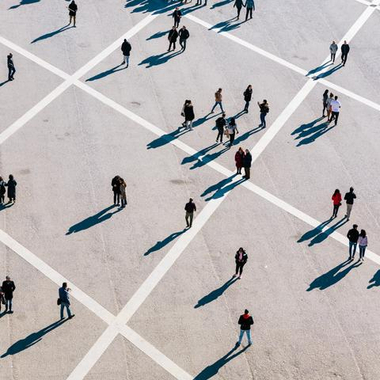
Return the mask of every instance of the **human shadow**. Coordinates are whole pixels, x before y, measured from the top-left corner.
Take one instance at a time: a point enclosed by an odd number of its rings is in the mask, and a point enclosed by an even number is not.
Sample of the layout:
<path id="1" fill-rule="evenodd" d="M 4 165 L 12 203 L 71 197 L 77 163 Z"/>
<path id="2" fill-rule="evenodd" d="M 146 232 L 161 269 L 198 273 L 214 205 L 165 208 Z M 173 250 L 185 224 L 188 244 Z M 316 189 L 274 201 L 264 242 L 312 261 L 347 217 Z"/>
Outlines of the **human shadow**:
<path id="1" fill-rule="evenodd" d="M 5 81 L 4 81 L 0 83 L 0 87 L 1 87 L 7 83 L 11 81 L 7 80 Z"/>
<path id="2" fill-rule="evenodd" d="M 185 15 L 193 12 L 204 7 L 206 7 L 206 4 L 196 4 L 196 3 L 190 7 L 182 8 L 182 14 Z"/>
<path id="3" fill-rule="evenodd" d="M 31 45 L 32 44 L 52 37 L 69 29 L 74 28 L 74 26 L 72 26 L 69 24 L 66 25 L 56 30 L 43 35 L 31 41 Z"/>
<path id="4" fill-rule="evenodd" d="M 259 126 L 255 128 L 240 135 L 235 139 L 234 144 L 237 145 L 246 140 L 251 136 L 254 134 L 255 134 L 264 129 L 264 127 L 261 127 Z"/>
<path id="5" fill-rule="evenodd" d="M 298 142 L 297 147 L 309 144 L 313 142 L 334 128 L 334 125 L 330 125 L 328 121 L 317 124 L 322 119 L 322 117 L 315 120 L 310 123 L 302 125 L 294 131 L 293 130 L 292 134 L 299 133 L 295 140 L 302 139 Z"/>
<path id="6" fill-rule="evenodd" d="M 94 81 L 105 77 L 107 76 L 126 69 L 126 66 L 122 67 L 124 64 L 122 63 L 114 67 L 96 75 L 90 78 L 86 79 L 86 82 L 90 81 Z"/>
<path id="7" fill-rule="evenodd" d="M 317 235 L 309 242 L 308 246 L 313 246 L 313 245 L 322 243 L 325 240 L 336 230 L 341 227 L 349 221 L 344 217 L 339 221 L 324 231 L 321 232 Z"/>
<path id="8" fill-rule="evenodd" d="M 321 65 L 320 66 L 313 69 L 309 71 L 306 75 L 307 76 L 314 74 L 324 69 L 328 66 L 334 64 L 330 61 L 329 61 L 327 62 L 326 62 Z"/>
<path id="9" fill-rule="evenodd" d="M 235 353 L 233 352 L 237 350 L 239 346 L 235 345 L 228 353 L 214 363 L 208 366 L 204 369 L 197 375 L 194 378 L 194 380 L 206 380 L 211 378 L 215 376 L 223 366 L 224 366 L 230 361 L 243 353 L 247 350 L 249 346 L 247 346 L 243 348 L 239 351 Z"/>
<path id="10" fill-rule="evenodd" d="M 370 289 L 374 287 L 379 287 L 380 285 L 380 270 L 378 270 L 374 275 L 372 279 L 370 280 L 369 281 L 370 285 L 368 285 L 367 289 Z"/>
<path id="11" fill-rule="evenodd" d="M 11 208 L 12 207 L 14 203 L 12 202 L 9 202 L 5 203 L 1 203 L 0 206 L 0 211 L 4 210 L 8 208 Z"/>
<path id="12" fill-rule="evenodd" d="M 329 76 L 335 72 L 339 70 L 344 66 L 342 65 L 344 64 L 340 63 L 339 64 L 330 69 L 330 70 L 323 72 L 320 74 L 312 78 L 315 80 L 317 80 Z"/>
<path id="13" fill-rule="evenodd" d="M 324 119 L 324 117 L 320 117 L 316 119 L 310 122 L 311 123 L 303 124 L 301 125 L 292 132 L 291 135 L 294 135 L 299 134 L 299 136 L 294 139 L 298 139 L 304 136 L 303 133 L 307 134 L 307 130 L 308 131 L 312 128 L 320 121 Z"/>
<path id="14" fill-rule="evenodd" d="M 211 186 L 204 191 L 201 195 L 203 197 L 213 192 L 215 193 L 204 200 L 209 201 L 213 199 L 217 199 L 221 198 L 226 194 L 245 181 L 246 180 L 242 178 L 234 182 L 232 182 L 234 178 L 236 176 L 235 174 Z"/>
<path id="15" fill-rule="evenodd" d="M 224 0 L 213 4 L 210 9 L 212 9 L 220 7 L 227 5 L 233 1 L 234 0 Z"/>
<path id="16" fill-rule="evenodd" d="M 225 283 L 220 287 L 214 290 L 205 296 L 198 300 L 198 302 L 194 307 L 194 308 L 198 308 L 203 306 L 214 301 L 222 295 L 237 279 L 236 277 L 232 277 Z"/>
<path id="17" fill-rule="evenodd" d="M 5 311 L 2 312 L 0 312 L 0 319 L 9 313 Z"/>
<path id="18" fill-rule="evenodd" d="M 298 243 L 300 243 L 304 241 L 309 240 L 313 238 L 317 235 L 321 233 L 323 228 L 333 220 L 333 217 L 330 217 L 329 219 L 323 222 L 312 230 L 308 231 L 297 240 Z"/>
<path id="19" fill-rule="evenodd" d="M 21 0 L 19 4 L 11 6 L 10 8 L 9 6 L 9 10 L 17 9 L 17 8 L 21 6 L 28 5 L 39 2 L 41 0 Z"/>
<path id="20" fill-rule="evenodd" d="M 191 168 L 190 166 L 190 170 L 193 170 L 202 167 L 206 165 L 210 162 L 216 159 L 226 152 L 230 150 L 229 144 L 228 142 L 228 146 L 225 146 L 220 150 L 211 154 L 209 153 L 206 154 L 195 162 Z"/>
<path id="21" fill-rule="evenodd" d="M 209 151 L 213 149 L 217 146 L 218 146 L 218 143 L 213 143 L 213 144 L 207 147 L 200 150 L 192 155 L 188 157 L 183 158 L 183 159 L 181 163 L 183 165 L 193 162 L 199 159 L 199 157 L 203 156 L 204 155 Z"/>
<path id="22" fill-rule="evenodd" d="M 229 19 L 218 23 L 212 26 L 209 30 L 217 30 L 217 33 L 226 32 L 227 32 L 231 31 L 240 27 L 240 25 L 244 23 L 246 21 L 241 21 L 237 22 L 236 17 L 234 17 Z"/>
<path id="23" fill-rule="evenodd" d="M 112 205 L 102 210 L 96 214 L 89 217 L 74 225 L 69 228 L 66 234 L 67 235 L 69 235 L 73 233 L 77 233 L 92 227 L 109 219 L 114 215 L 122 210 L 120 209 L 122 208 L 116 209 L 118 210 L 111 212 L 107 212 L 111 210 L 116 206 Z"/>
<path id="24" fill-rule="evenodd" d="M 183 229 L 183 230 L 173 233 L 168 236 L 163 240 L 161 241 L 157 241 L 155 245 L 150 248 L 149 250 L 144 253 L 144 256 L 147 256 L 152 253 L 160 250 L 185 232 L 187 231 L 187 229 Z"/>
<path id="25" fill-rule="evenodd" d="M 346 260 L 332 269 L 313 280 L 309 287 L 306 291 L 311 291 L 315 289 L 324 290 L 334 285 L 345 277 L 351 270 L 356 268 L 360 266 L 361 262 L 358 261 L 347 267 L 346 267 L 351 261 L 350 260 Z M 347 268 L 343 269 L 345 267 Z"/>
<path id="26" fill-rule="evenodd" d="M 153 55 L 145 59 L 138 64 L 139 66 L 144 65 L 146 65 L 146 68 L 149 68 L 163 64 L 167 62 L 171 59 L 183 53 L 182 49 L 171 53 L 169 52 L 162 53 L 157 55 Z"/>
<path id="27" fill-rule="evenodd" d="M 169 143 L 183 135 L 189 132 L 189 130 L 185 128 L 181 128 L 179 127 L 178 129 L 170 133 L 161 136 L 154 140 L 148 144 L 147 145 L 147 149 L 153 149 L 161 147 Z"/>
<path id="28" fill-rule="evenodd" d="M 164 4 L 164 2 L 160 0 L 154 1 L 156 0 L 131 0 L 127 1 L 124 7 L 127 8 L 134 8 L 131 13 L 139 13 L 137 12 L 145 13 L 160 14 L 168 11 L 173 10 L 179 5 L 179 1 L 172 2 L 169 4 Z"/>
<path id="29" fill-rule="evenodd" d="M 211 114 L 211 112 L 210 112 L 204 116 L 200 118 L 199 118 L 193 122 L 193 127 L 197 127 L 201 125 L 207 121 L 213 119 L 211 118 L 215 118 L 218 114 Z"/>
<path id="30" fill-rule="evenodd" d="M 43 336 L 57 328 L 67 321 L 67 320 L 60 320 L 55 322 L 50 325 L 45 327 L 39 331 L 29 335 L 25 338 L 19 340 L 9 347 L 7 351 L 0 358 L 4 358 L 10 355 L 14 355 L 19 353 L 31 347 L 37 343 L 42 340 Z"/>
<path id="31" fill-rule="evenodd" d="M 170 32 L 168 31 L 161 31 L 159 32 L 158 32 L 152 35 L 146 39 L 147 41 L 160 38 L 168 34 Z"/>

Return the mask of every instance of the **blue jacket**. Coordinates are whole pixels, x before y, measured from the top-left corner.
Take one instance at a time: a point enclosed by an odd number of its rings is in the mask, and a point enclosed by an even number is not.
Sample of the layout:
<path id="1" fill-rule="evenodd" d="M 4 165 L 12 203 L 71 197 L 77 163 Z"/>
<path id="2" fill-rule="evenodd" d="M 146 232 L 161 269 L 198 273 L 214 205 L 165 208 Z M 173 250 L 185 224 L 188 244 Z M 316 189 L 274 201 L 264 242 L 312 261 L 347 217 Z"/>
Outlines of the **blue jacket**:
<path id="1" fill-rule="evenodd" d="M 70 305 L 69 294 L 67 290 L 62 287 L 60 288 L 59 289 L 59 297 L 61 301 L 61 302 L 66 303 L 69 305 Z"/>

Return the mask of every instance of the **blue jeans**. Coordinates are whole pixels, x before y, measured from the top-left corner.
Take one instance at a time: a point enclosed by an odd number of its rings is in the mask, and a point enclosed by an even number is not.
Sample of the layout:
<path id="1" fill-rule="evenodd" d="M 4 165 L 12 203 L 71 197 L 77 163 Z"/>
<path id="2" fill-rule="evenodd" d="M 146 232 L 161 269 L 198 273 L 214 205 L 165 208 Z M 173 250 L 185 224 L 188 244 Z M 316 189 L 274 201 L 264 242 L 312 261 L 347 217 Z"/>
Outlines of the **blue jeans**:
<path id="1" fill-rule="evenodd" d="M 5 304 L 6 312 L 7 310 L 12 311 L 12 299 L 9 300 L 5 299 Z"/>
<path id="2" fill-rule="evenodd" d="M 349 255 L 350 259 L 353 258 L 354 258 L 356 251 L 357 245 L 358 244 L 350 241 L 349 242 Z"/>
<path id="3" fill-rule="evenodd" d="M 251 337 L 251 330 L 240 330 L 240 333 L 238 343 L 241 344 L 244 334 L 245 333 L 246 333 L 249 345 L 250 344 L 252 344 Z"/>
<path id="4" fill-rule="evenodd" d="M 363 259 L 364 259 L 365 252 L 366 248 L 366 246 L 360 246 L 359 244 L 359 248 L 360 258 Z"/>
<path id="5" fill-rule="evenodd" d="M 221 110 L 224 114 L 223 105 L 222 107 L 222 102 L 220 101 L 221 102 L 216 101 L 211 111 L 212 113 L 218 104 L 219 105 L 221 109 Z"/>
<path id="6" fill-rule="evenodd" d="M 259 124 L 265 128 L 266 126 L 266 122 L 265 117 L 266 119 L 266 114 L 264 113 L 260 113 L 260 118 L 261 124 Z"/>
<path id="7" fill-rule="evenodd" d="M 64 315 L 64 308 L 66 308 L 67 314 L 70 319 L 71 315 L 70 306 L 68 303 L 62 302 L 61 303 L 60 311 L 60 316 L 62 320 L 64 318 L 63 313 Z"/>

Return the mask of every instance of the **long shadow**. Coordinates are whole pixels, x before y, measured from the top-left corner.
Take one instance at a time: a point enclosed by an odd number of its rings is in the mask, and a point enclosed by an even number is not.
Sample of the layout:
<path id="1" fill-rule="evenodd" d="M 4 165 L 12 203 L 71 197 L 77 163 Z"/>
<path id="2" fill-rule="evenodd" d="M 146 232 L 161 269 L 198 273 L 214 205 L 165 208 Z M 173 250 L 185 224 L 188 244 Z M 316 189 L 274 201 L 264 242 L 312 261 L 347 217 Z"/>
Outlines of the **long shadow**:
<path id="1" fill-rule="evenodd" d="M 147 41 L 160 38 L 168 34 L 170 32 L 168 31 L 161 31 L 159 32 L 158 32 L 154 34 L 146 39 Z"/>
<path id="2" fill-rule="evenodd" d="M 66 25 L 52 32 L 50 32 L 39 37 L 30 42 L 32 43 L 31 44 L 47 39 L 74 27 L 69 24 Z"/>
<path id="3" fill-rule="evenodd" d="M 4 311 L 0 313 L 0 319 L 9 313 Z"/>
<path id="4" fill-rule="evenodd" d="M 368 285 L 367 289 L 370 289 L 374 287 L 379 287 L 380 285 L 380 270 L 378 270 L 374 275 L 372 279 L 369 281 L 370 285 Z"/>
<path id="5" fill-rule="evenodd" d="M 234 0 L 224 0 L 217 3 L 214 3 L 210 9 L 212 9 L 220 7 L 227 5 L 233 1 Z"/>
<path id="6" fill-rule="evenodd" d="M 233 30 L 239 28 L 241 24 L 242 24 L 246 21 L 241 21 L 237 22 L 236 18 L 234 17 L 224 21 L 220 22 L 214 25 L 210 28 L 208 29 L 211 30 L 218 29 L 218 33 L 224 32 L 228 32 Z"/>
<path id="7" fill-rule="evenodd" d="M 110 69 L 96 75 L 90 78 L 86 79 L 86 82 L 90 81 L 94 81 L 105 77 L 107 76 L 126 69 L 126 66 L 122 67 L 123 65 L 124 64 L 120 64 Z"/>
<path id="8" fill-rule="evenodd" d="M 153 149 L 161 147 L 169 143 L 183 135 L 189 132 L 189 129 L 179 128 L 178 129 L 170 133 L 163 135 L 158 138 L 147 144 L 147 149 Z"/>
<path id="9" fill-rule="evenodd" d="M 67 321 L 67 319 L 57 321 L 46 327 L 37 332 L 31 334 L 25 338 L 18 341 L 8 348 L 7 352 L 2 355 L 1 358 L 5 358 L 6 356 L 18 354 L 22 351 L 31 347 L 37 343 L 42 340 L 43 336 L 57 328 Z"/>
<path id="10" fill-rule="evenodd" d="M 235 139 L 234 144 L 237 145 L 246 140 L 252 135 L 257 133 L 263 129 L 265 128 L 263 127 L 257 127 L 253 129 L 244 133 L 244 134 L 239 135 L 239 137 Z"/>
<path id="11" fill-rule="evenodd" d="M 203 156 L 204 155 L 209 151 L 213 149 L 217 146 L 218 146 L 218 143 L 213 143 L 213 144 L 207 147 L 202 149 L 194 154 L 188 157 L 186 157 L 182 160 L 181 164 L 184 165 L 195 161 L 199 159 L 199 157 Z"/>
<path id="12" fill-rule="evenodd" d="M 227 184 L 222 182 L 226 181 L 224 180 L 220 181 L 218 184 L 214 185 L 213 184 L 214 188 L 216 185 L 216 190 L 214 194 L 204 200 L 209 201 L 213 199 L 218 199 L 224 197 L 224 195 L 232 190 L 236 187 L 238 186 L 246 180 L 242 178 L 234 182 Z M 203 194 L 207 193 L 208 192 L 209 193 L 212 186 L 206 189 L 205 192 L 200 196 L 204 196 Z M 230 179 L 229 183 L 230 182 L 232 181 L 233 177 L 235 177 L 235 175 L 234 175 L 226 179 Z"/>
<path id="13" fill-rule="evenodd" d="M 235 175 L 228 177 L 213 185 L 212 185 L 206 189 L 204 191 L 201 195 L 201 197 L 204 197 L 209 194 L 217 191 L 221 188 L 227 185 L 232 181 L 235 176 Z"/>
<path id="14" fill-rule="evenodd" d="M 230 361 L 238 356 L 248 349 L 248 345 L 239 351 L 232 355 L 232 353 L 238 349 L 238 346 L 233 347 L 228 353 L 214 363 L 208 366 L 204 369 L 197 375 L 194 378 L 194 380 L 206 380 L 211 378 L 215 376 L 223 366 L 224 366 Z"/>
<path id="15" fill-rule="evenodd" d="M 180 4 L 180 1 L 176 1 L 169 4 L 166 1 L 165 3 L 161 0 L 130 0 L 132 1 L 127 1 L 124 7 L 127 8 L 134 8 L 131 13 L 139 13 L 137 12 L 148 13 L 159 14 L 164 13 L 168 11 L 173 10 Z"/>
<path id="16" fill-rule="evenodd" d="M 330 235 L 336 230 L 341 227 L 349 221 L 345 218 L 342 219 L 333 225 L 331 226 L 326 230 L 322 232 L 313 238 L 308 245 L 309 246 L 313 246 L 313 245 L 322 243 Z"/>
<path id="17" fill-rule="evenodd" d="M 182 9 L 183 16 L 184 15 L 191 13 L 204 7 L 206 7 L 206 4 L 195 4 L 189 7 L 183 8 Z"/>
<path id="18" fill-rule="evenodd" d="M 8 208 L 11 208 L 13 205 L 13 203 L 7 202 L 9 203 L 4 203 L 0 204 L 0 211 L 4 210 Z"/>
<path id="19" fill-rule="evenodd" d="M 202 167 L 206 165 L 210 162 L 216 159 L 226 152 L 230 150 L 231 149 L 227 146 L 224 146 L 222 149 L 216 152 L 209 154 L 204 155 L 202 158 L 197 160 L 190 169 L 191 170 L 193 170 Z"/>
<path id="20" fill-rule="evenodd" d="M 19 4 L 15 5 L 10 7 L 9 10 L 12 10 L 17 8 L 21 6 L 27 5 L 39 2 L 41 0 L 21 0 Z"/>
<path id="21" fill-rule="evenodd" d="M 321 233 L 323 228 L 333 220 L 333 219 L 331 216 L 329 219 L 323 222 L 318 226 L 315 228 L 311 230 L 306 232 L 305 234 L 301 236 L 297 242 L 300 243 L 304 241 L 309 240 L 313 238 L 317 235 Z"/>
<path id="22" fill-rule="evenodd" d="M 320 117 L 316 119 L 310 122 L 311 123 L 303 124 L 301 125 L 292 132 L 291 135 L 301 134 L 308 130 L 312 128 L 320 121 L 324 119 L 323 117 Z M 296 139 L 300 138 L 301 137 L 297 137 Z"/>
<path id="23" fill-rule="evenodd" d="M 333 64 L 331 61 L 327 61 L 329 62 L 326 62 L 321 65 L 320 66 L 313 69 L 309 71 L 306 75 L 307 76 L 314 74 L 322 70 L 326 67 Z"/>
<path id="24" fill-rule="evenodd" d="M 334 285 L 345 277 L 351 270 L 360 266 L 362 262 L 357 262 L 347 267 L 346 267 L 351 261 L 347 260 L 342 263 L 338 265 L 326 273 L 316 278 L 309 286 L 307 291 L 311 291 L 315 289 L 324 290 Z M 346 268 L 342 270 L 345 266 Z"/>
<path id="25" fill-rule="evenodd" d="M 217 114 L 213 114 L 209 113 L 204 116 L 200 118 L 199 118 L 193 122 L 193 127 L 197 127 L 201 125 L 207 121 L 212 119 L 213 118 L 214 118 L 219 115 Z"/>
<path id="26" fill-rule="evenodd" d="M 318 75 L 312 78 L 315 80 L 317 80 L 329 76 L 335 72 L 339 70 L 343 67 L 343 66 L 342 62 L 331 69 Z"/>
<path id="27" fill-rule="evenodd" d="M 121 209 L 120 208 L 113 212 L 107 212 L 111 210 L 116 206 L 112 205 L 102 210 L 96 214 L 87 218 L 76 224 L 70 227 L 66 235 L 69 235 L 73 233 L 77 233 L 92 227 L 109 219 L 115 214 L 121 211 Z"/>
<path id="28" fill-rule="evenodd" d="M 7 81 L 4 81 L 0 83 L 0 87 L 1 87 L 7 83 L 9 82 L 9 80 L 5 80 Z"/>
<path id="29" fill-rule="evenodd" d="M 140 61 L 139 65 L 146 65 L 146 68 L 149 68 L 163 64 L 167 62 L 171 59 L 183 53 L 183 51 L 179 50 L 171 53 L 167 52 L 156 55 L 151 56 L 145 59 L 141 62 Z"/>
<path id="30" fill-rule="evenodd" d="M 232 277 L 224 284 L 220 287 L 214 290 L 207 295 L 201 298 L 198 302 L 194 307 L 194 308 L 198 308 L 206 305 L 207 304 L 212 302 L 221 296 L 237 279 L 236 277 Z"/>
<path id="31" fill-rule="evenodd" d="M 292 135 L 299 133 L 299 135 L 294 139 L 297 140 L 302 139 L 298 142 L 297 147 L 309 144 L 313 142 L 334 128 L 334 124 L 330 126 L 329 122 L 323 122 L 320 124 L 316 124 L 324 118 L 321 117 L 307 124 L 303 124 L 294 131 L 293 130 Z"/>
<path id="32" fill-rule="evenodd" d="M 170 243 L 170 242 L 174 240 L 185 232 L 187 231 L 187 229 L 183 229 L 183 230 L 173 233 L 161 241 L 157 241 L 157 243 L 144 253 L 144 256 L 147 256 L 152 253 L 160 250 Z"/>

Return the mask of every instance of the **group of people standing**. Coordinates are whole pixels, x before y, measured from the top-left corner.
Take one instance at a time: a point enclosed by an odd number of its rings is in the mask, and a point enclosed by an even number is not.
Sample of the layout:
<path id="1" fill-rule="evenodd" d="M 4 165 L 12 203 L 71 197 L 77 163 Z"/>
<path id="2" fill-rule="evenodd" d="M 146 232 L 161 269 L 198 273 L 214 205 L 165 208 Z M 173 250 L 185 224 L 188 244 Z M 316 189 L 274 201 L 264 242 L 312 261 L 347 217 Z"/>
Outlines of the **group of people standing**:
<path id="1" fill-rule="evenodd" d="M 127 204 L 127 186 L 125 180 L 118 175 L 117 175 L 112 179 L 111 184 L 114 197 L 114 205 L 118 205 L 119 206 L 121 201 L 121 208 L 124 208 Z"/>
<path id="2" fill-rule="evenodd" d="M 350 48 L 346 40 L 345 40 L 341 47 L 341 65 L 344 66 L 345 66 Z M 335 60 L 336 54 L 338 50 L 338 46 L 335 41 L 332 41 L 331 45 L 330 46 L 330 61 L 331 59 L 332 63 L 335 63 Z"/>
<path id="3" fill-rule="evenodd" d="M 17 183 L 13 175 L 9 175 L 9 179 L 6 183 L 0 175 L 0 204 L 4 204 L 5 200 L 6 188 L 8 189 L 8 193 L 7 194 L 9 200 L 8 203 L 15 203 L 16 199 L 16 189 Z"/>
<path id="4" fill-rule="evenodd" d="M 240 15 L 242 7 L 246 7 L 246 14 L 245 21 L 252 18 L 252 13 L 255 9 L 255 5 L 254 0 L 246 0 L 245 2 L 242 0 L 235 0 L 233 7 L 236 7 L 237 11 L 237 14 L 236 19 L 239 20 Z"/>
<path id="5" fill-rule="evenodd" d="M 322 117 L 327 117 L 329 123 L 335 120 L 335 124 L 333 125 L 337 125 L 340 111 L 341 105 L 340 101 L 338 100 L 338 96 L 334 96 L 334 95 L 331 91 L 329 95 L 329 91 L 327 88 L 323 94 L 323 106 Z M 325 112 L 326 110 L 327 114 L 325 116 Z"/>

